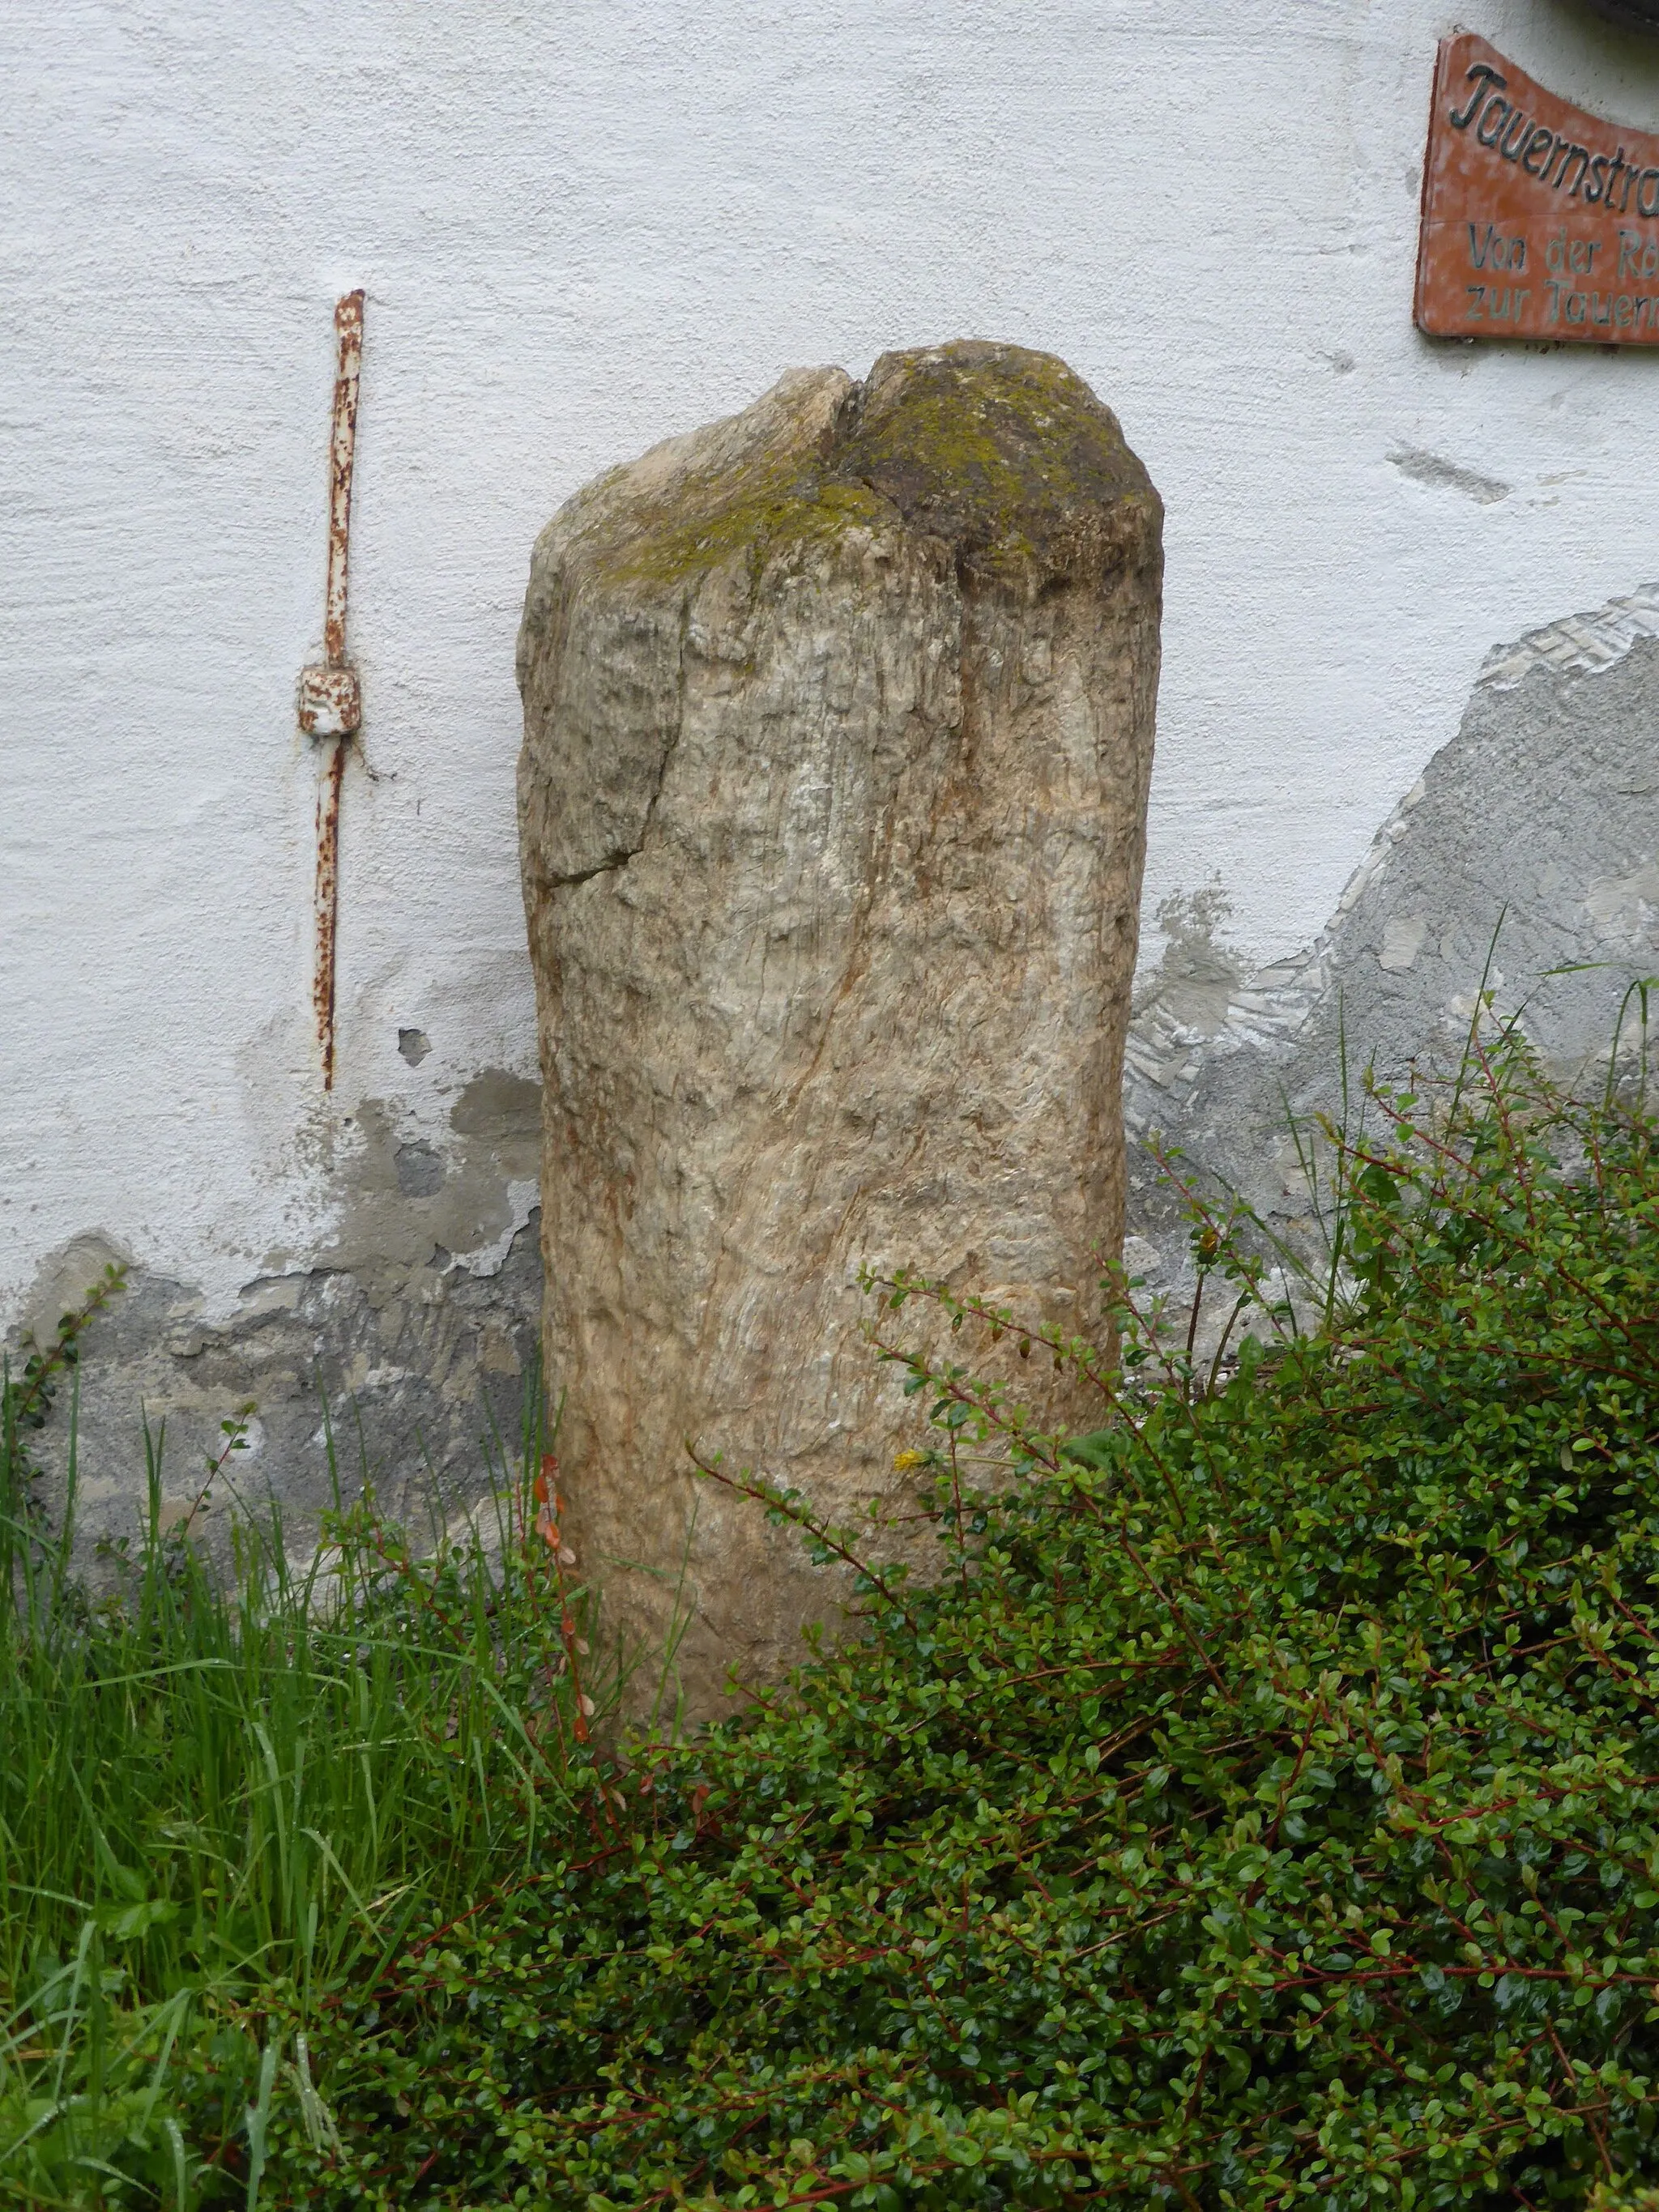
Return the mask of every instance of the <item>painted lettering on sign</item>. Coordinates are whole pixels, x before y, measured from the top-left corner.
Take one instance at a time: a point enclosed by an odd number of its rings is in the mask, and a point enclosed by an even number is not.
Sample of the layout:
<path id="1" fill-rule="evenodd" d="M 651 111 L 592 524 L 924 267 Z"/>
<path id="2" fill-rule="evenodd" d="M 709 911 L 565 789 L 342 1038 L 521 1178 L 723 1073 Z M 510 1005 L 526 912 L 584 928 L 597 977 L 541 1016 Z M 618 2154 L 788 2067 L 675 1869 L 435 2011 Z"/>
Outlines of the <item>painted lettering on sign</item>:
<path id="1" fill-rule="evenodd" d="M 1659 135 L 1625 130 L 1591 117 L 1538 86 L 1480 37 L 1466 34 L 1443 40 L 1438 53 L 1425 176 L 1415 307 L 1418 326 L 1437 337 L 1527 338 L 1621 345 L 1659 343 Z"/>

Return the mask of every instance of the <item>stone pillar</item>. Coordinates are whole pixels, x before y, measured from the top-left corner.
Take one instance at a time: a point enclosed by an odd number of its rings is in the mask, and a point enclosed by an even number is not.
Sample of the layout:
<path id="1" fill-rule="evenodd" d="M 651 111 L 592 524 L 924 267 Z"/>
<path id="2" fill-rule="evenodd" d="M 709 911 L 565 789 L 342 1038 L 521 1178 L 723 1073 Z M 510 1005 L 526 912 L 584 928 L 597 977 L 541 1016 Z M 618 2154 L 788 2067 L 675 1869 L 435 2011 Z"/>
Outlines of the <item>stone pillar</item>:
<path id="1" fill-rule="evenodd" d="M 884 356 L 861 386 L 835 368 L 793 372 L 742 414 L 664 444 L 578 493 L 537 541 L 518 650 L 526 727 L 519 775 L 523 869 L 544 1069 L 543 1224 L 549 1383 L 565 1398 L 560 1449 L 568 1528 L 605 1596 L 605 1632 L 653 1654 L 681 1611 L 678 1668 L 691 1714 L 715 1710 L 728 1671 L 759 1681 L 797 1656 L 801 1623 L 835 1604 L 791 1534 L 690 1471 L 685 1439 L 800 1489 L 838 1520 L 899 1489 L 895 1450 L 921 1441 L 915 1407 L 860 1339 L 860 1263 L 906 1264 L 1084 1328 L 1097 1316 L 1100 1260 L 1119 1251 L 1125 1177 L 1119 1089 L 1136 939 L 1159 647 L 1162 504 L 1111 412 L 1055 357 L 967 341 Z"/>

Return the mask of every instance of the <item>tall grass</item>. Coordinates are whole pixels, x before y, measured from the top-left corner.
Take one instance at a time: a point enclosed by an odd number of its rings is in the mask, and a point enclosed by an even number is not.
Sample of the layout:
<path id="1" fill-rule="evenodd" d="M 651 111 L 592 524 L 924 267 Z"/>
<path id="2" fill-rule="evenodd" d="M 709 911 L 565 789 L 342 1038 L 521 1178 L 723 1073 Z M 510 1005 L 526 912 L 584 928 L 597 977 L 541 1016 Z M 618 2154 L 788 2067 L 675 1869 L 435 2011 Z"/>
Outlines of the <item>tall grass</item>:
<path id="1" fill-rule="evenodd" d="M 177 2207 L 260 2202 L 264 2138 L 274 2098 L 290 2100 L 320 2145 L 334 2125 L 309 2076 L 305 2027 L 351 1991 L 371 1994 L 389 1962 L 528 1875 L 570 1825 L 590 1784 L 580 1594 L 565 1587 L 536 1390 L 531 1391 L 515 1457 L 489 1439 L 493 1482 L 487 1505 L 420 1548 L 380 1515 L 370 1485 L 347 1504 L 338 1483 L 319 1542 L 292 1556 L 278 1510 L 234 1513 L 229 1558 L 210 1563 L 195 1537 L 200 1516 L 163 1528 L 161 1434 L 146 1435 L 147 1505 L 137 1540 L 113 1552 L 108 1594 L 90 1599 L 74 1572 L 76 1468 L 71 1405 L 67 1499 L 50 1526 L 35 1503 L 27 1443 L 54 1380 L 51 1354 L 5 1383 L 0 1460 L 0 2205 Z M 243 1430 L 234 1419 L 207 1480 L 225 1486 Z M 83 1315 L 56 1348 L 62 1364 Z"/>

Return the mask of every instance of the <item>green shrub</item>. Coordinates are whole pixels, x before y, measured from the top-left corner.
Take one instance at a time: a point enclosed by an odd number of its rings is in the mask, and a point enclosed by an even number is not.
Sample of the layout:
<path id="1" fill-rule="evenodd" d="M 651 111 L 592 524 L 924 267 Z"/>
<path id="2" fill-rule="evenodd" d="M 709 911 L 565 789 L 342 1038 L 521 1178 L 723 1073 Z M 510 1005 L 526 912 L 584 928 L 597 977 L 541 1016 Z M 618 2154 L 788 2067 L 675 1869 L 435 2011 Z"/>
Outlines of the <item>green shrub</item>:
<path id="1" fill-rule="evenodd" d="M 908 1279 L 881 1284 L 878 1351 L 908 1368 L 942 1571 L 926 1586 L 872 1567 L 858 1581 L 859 1632 L 731 1724 L 606 1770 L 576 1738 L 575 1626 L 532 1516 L 539 1439 L 531 1435 L 499 1537 L 419 1557 L 367 1506 L 335 1523 L 344 1567 L 330 1605 L 250 1529 L 229 1586 L 151 1522 L 119 1605 L 77 1605 L 67 1553 L 27 1509 L 15 1385 L 6 1398 L 10 1612 L 0 1606 L 1 2205 L 294 2207 L 910 2207 L 1512 2205 L 1649 2212 L 1659 2203 L 1659 1141 L 1645 1114 L 1553 1097 L 1512 1038 L 1446 1093 L 1380 1100 L 1382 1136 L 1342 1152 L 1338 1261 L 1311 1327 L 1281 1303 L 1246 1222 L 1195 1211 L 1200 1269 L 1254 1327 L 1231 1372 L 1115 1294 L 1108 1352 Z M 1023 1379 L 1053 1364 L 1099 1389 L 1098 1426 L 1063 1438 L 974 1372 L 980 1337 Z M 803 1501 L 714 1466 L 827 1556 L 862 1539 L 817 1528 Z M 928 1364 L 900 1339 L 913 1300 L 952 1318 L 962 1364 Z"/>
<path id="2" fill-rule="evenodd" d="M 1099 1429 L 1066 1444 L 965 1368 L 927 1364 L 893 1336 L 912 1298 L 943 1305 L 962 1333 L 1021 1341 L 1013 1318 L 909 1280 L 883 1284 L 882 1341 L 919 1392 L 943 1571 L 930 1586 L 866 1572 L 860 1633 L 739 1720 L 687 1745 L 642 1750 L 529 1884 L 420 1939 L 320 2027 L 312 2048 L 346 2142 L 318 2153 L 291 2115 L 272 2114 L 282 2203 L 586 2207 L 1291 2207 L 1636 2204 L 1659 2172 L 1659 1151 L 1644 1115 L 1552 1097 L 1511 1039 L 1449 1096 L 1383 1100 L 1382 1139 L 1346 1149 L 1339 1294 L 1310 1334 L 1281 1308 L 1212 1392 L 1119 1300 L 1116 1354 L 1039 1335 L 1037 1353 L 1099 1385 Z M 1237 1224 L 1198 1218 L 1195 1249 L 1229 1291 L 1272 1302 Z M 744 1476 L 767 1510 L 811 1525 L 801 1502 Z"/>

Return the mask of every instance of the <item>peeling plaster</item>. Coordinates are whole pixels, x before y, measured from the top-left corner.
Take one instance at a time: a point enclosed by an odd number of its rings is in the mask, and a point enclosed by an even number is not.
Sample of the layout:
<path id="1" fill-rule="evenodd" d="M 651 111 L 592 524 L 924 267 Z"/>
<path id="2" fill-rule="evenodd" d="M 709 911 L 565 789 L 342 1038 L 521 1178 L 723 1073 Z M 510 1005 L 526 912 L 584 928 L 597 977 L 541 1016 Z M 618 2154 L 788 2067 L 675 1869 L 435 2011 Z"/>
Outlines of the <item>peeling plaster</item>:
<path id="1" fill-rule="evenodd" d="M 131 1523 L 143 1496 L 143 1424 L 167 1436 L 166 1480 L 188 1489 L 220 1441 L 219 1424 L 252 1400 L 259 1409 L 222 1488 L 276 1496 L 301 1527 L 331 1495 L 324 1402 L 333 1403 L 337 1459 L 349 1487 L 367 1471 L 392 1486 L 401 1509 L 422 1510 L 429 1491 L 464 1504 L 485 1485 L 487 1431 L 514 1437 L 538 1339 L 541 1280 L 537 1222 L 539 1094 L 537 1085 L 504 1068 L 488 1068 L 465 1084 L 438 1125 L 422 1121 L 408 1103 L 372 1097 L 307 1129 L 307 1149 L 331 1196 L 335 1226 L 307 1267 L 295 1267 L 283 1253 L 242 1285 L 232 1307 L 135 1260 L 131 1249 L 100 1231 L 77 1236 L 42 1263 L 11 1340 L 46 1342 L 112 1261 L 126 1268 L 128 1285 L 94 1321 L 82 1366 L 77 1472 L 84 1541 Z M 65 1438 L 61 1420 L 49 1429 L 44 1450 L 61 1480 Z"/>
<path id="2" fill-rule="evenodd" d="M 481 1273 L 498 1264 L 503 1240 L 521 1228 L 534 1198 L 538 1170 L 539 1112 L 538 1086 L 502 1069 L 483 1070 L 465 1085 L 449 1112 L 446 1127 L 428 1133 L 392 1101 L 368 1097 L 328 1145 L 331 1182 L 339 1206 L 338 1224 L 317 1259 L 319 1266 L 356 1272 L 369 1285 L 398 1279 L 398 1270 L 430 1264 L 435 1251 Z"/>
<path id="3" fill-rule="evenodd" d="M 1352 1084 L 1370 1065 L 1387 1078 L 1455 1059 L 1487 990 L 1499 1015 L 1516 1017 L 1547 1064 L 1567 1078 L 1606 1062 L 1625 994 L 1634 980 L 1659 972 L 1659 872 L 1652 799 L 1659 791 L 1659 635 L 1629 622 L 1630 598 L 1612 602 L 1601 619 L 1617 649 L 1585 651 L 1595 617 L 1560 622 L 1491 654 L 1457 731 L 1382 825 L 1326 927 L 1304 951 L 1267 966 L 1243 967 L 1216 1005 L 1231 951 L 1215 941 L 1228 904 L 1220 886 L 1158 910 L 1171 945 L 1137 1000 L 1126 1059 L 1126 1120 L 1142 1140 L 1156 1137 L 1234 1188 L 1291 1238 L 1310 1233 L 1308 1189 L 1289 1120 L 1340 1112 L 1343 1056 Z M 1144 1272 L 1155 1287 L 1190 1286 L 1182 1231 L 1144 1143 L 1132 1160 L 1131 1227 Z M 1195 997 L 1181 979 L 1196 968 L 1217 980 Z"/>
<path id="4" fill-rule="evenodd" d="M 1568 617 L 1526 634 L 1515 643 L 1493 648 L 1482 669 L 1480 681 L 1489 687 L 1507 689 L 1522 680 L 1533 669 L 1541 667 L 1560 674 L 1595 674 L 1616 665 L 1640 639 L 1659 635 L 1659 584 L 1650 584 L 1588 612 Z"/>

